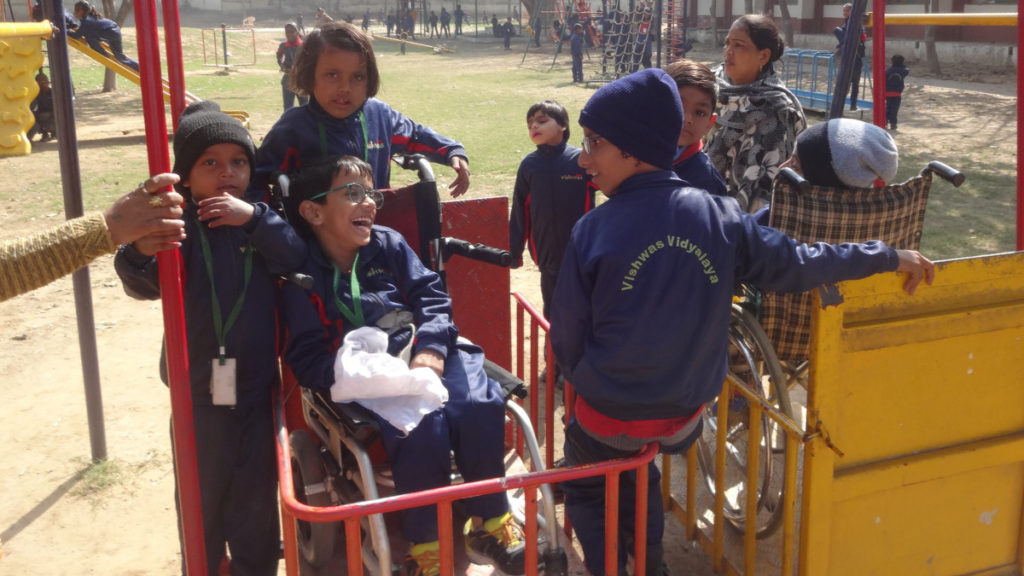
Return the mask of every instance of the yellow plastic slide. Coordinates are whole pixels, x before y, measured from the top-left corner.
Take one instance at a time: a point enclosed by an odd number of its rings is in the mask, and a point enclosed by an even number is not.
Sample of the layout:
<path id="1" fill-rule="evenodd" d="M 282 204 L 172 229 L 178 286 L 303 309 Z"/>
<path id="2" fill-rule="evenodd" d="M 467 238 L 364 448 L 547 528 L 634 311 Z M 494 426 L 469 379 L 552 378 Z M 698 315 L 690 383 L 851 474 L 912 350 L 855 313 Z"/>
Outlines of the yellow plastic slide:
<path id="1" fill-rule="evenodd" d="M 0 156 L 26 155 L 31 152 L 31 143 L 25 133 L 33 126 L 35 121 L 30 106 L 40 90 L 35 80 L 35 74 L 42 64 L 42 41 L 51 37 L 52 29 L 49 22 L 37 23 L 0 23 Z"/>
<path id="2" fill-rule="evenodd" d="M 141 87 L 139 73 L 113 58 L 95 51 L 88 45 L 84 39 L 69 38 L 67 40 L 69 45 L 137 85 Z M 238 119 L 244 126 L 249 127 L 249 115 L 246 111 L 224 110 L 225 113 Z M 169 83 L 166 79 L 161 79 L 165 102 L 169 103 L 171 95 Z M 185 97 L 186 105 L 202 99 L 185 90 Z"/>

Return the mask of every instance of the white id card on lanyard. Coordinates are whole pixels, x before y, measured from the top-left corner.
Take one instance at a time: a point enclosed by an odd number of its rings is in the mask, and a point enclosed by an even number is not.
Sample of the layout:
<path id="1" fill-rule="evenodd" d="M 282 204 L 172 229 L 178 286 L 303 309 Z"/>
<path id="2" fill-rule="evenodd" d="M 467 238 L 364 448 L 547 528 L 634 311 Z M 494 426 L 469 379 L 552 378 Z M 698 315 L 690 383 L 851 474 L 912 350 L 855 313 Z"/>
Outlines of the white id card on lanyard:
<path id="1" fill-rule="evenodd" d="M 212 361 L 212 368 L 210 389 L 212 397 L 212 401 L 214 405 L 225 406 L 235 406 L 237 402 L 236 385 L 236 359 L 232 358 L 225 358 L 222 360 L 215 357 Z"/>

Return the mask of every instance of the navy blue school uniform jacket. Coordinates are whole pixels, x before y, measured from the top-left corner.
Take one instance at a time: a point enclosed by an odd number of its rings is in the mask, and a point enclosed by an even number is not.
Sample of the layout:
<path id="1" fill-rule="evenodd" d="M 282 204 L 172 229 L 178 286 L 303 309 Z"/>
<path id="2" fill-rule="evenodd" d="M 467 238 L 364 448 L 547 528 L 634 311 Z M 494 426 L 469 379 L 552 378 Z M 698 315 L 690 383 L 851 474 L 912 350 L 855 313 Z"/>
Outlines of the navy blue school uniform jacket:
<path id="1" fill-rule="evenodd" d="M 366 326 L 374 326 L 388 313 L 400 310 L 412 311 L 416 329 L 412 357 L 425 348 L 434 351 L 445 357 L 456 350 L 458 331 L 452 322 L 451 302 L 441 283 L 439 276 L 425 267 L 399 233 L 390 228 L 374 225 L 370 243 L 359 250 L 356 273 L 360 288 L 360 299 Z M 349 324 L 340 312 L 334 299 L 335 294 L 348 309 L 354 309 L 348 274 L 340 278 L 337 293 L 333 286 L 335 266 L 316 242 L 310 242 L 310 256 L 302 272 L 314 278 L 314 288 L 309 290 L 287 283 L 283 289 L 288 331 L 288 340 L 285 358 L 301 385 L 327 393 L 334 382 L 334 358 L 346 333 L 358 327 Z M 411 336 L 410 330 L 400 330 L 389 336 L 389 353 L 396 354 L 408 344 Z"/>
<path id="2" fill-rule="evenodd" d="M 558 273 L 573 225 L 594 206 L 595 188 L 587 174 L 578 164 L 579 148 L 563 143 L 557 146 L 542 145 L 524 158 L 518 169 L 513 195 L 510 219 L 509 238 L 510 251 L 514 261 L 521 263 L 524 245 L 540 269 L 551 274 Z"/>
<path id="3" fill-rule="evenodd" d="M 279 276 L 295 271 L 303 265 L 308 251 L 306 244 L 282 218 L 262 203 L 255 204 L 255 214 L 244 226 L 221 226 L 211 229 L 196 220 L 196 205 L 190 202 L 185 210 L 186 238 L 181 245 L 185 322 L 193 405 L 212 405 L 210 389 L 211 363 L 218 355 L 219 347 L 212 318 L 213 302 L 210 279 L 204 259 L 198 227 L 202 226 L 210 247 L 217 296 L 225 324 L 240 295 L 244 294 L 243 305 L 232 328 L 226 333 L 226 357 L 236 359 L 237 405 L 269 404 L 272 384 L 277 381 L 278 365 L 277 285 Z M 147 256 L 127 244 L 115 256 L 115 268 L 128 295 L 138 299 L 152 300 L 160 298 L 159 276 L 156 257 Z M 244 270 L 247 250 L 254 250 L 249 281 L 246 287 Z M 164 358 L 161 354 L 161 374 L 166 383 Z"/>
<path id="4" fill-rule="evenodd" d="M 76 29 L 68 31 L 68 35 L 73 38 L 90 38 L 92 37 L 105 39 L 115 35 L 120 39 L 121 33 L 120 29 L 115 21 L 105 18 L 98 18 L 91 16 L 86 16 L 80 20 Z"/>
<path id="5" fill-rule="evenodd" d="M 429 161 L 447 165 L 453 156 L 468 157 L 462 144 L 439 134 L 428 127 L 417 123 L 375 98 L 368 99 L 359 111 L 346 118 L 335 118 L 325 111 L 311 95 L 308 105 L 292 108 L 284 112 L 267 134 L 256 155 L 256 187 L 265 186 L 274 172 L 279 170 L 288 171 L 301 167 L 302 163 L 327 155 L 350 155 L 366 160 L 373 168 L 374 187 L 383 188 L 390 186 L 390 160 L 392 155 L 404 152 L 423 154 Z M 257 196 L 262 198 L 262 189 Z"/>
<path id="6" fill-rule="evenodd" d="M 578 221 L 565 254 L 552 308 L 550 338 L 560 366 L 586 403 L 602 414 L 622 420 L 672 419 L 691 415 L 719 393 L 727 369 L 730 310 L 735 287 L 743 281 L 768 290 L 784 292 L 803 291 L 822 284 L 863 277 L 898 268 L 897 252 L 877 240 L 861 244 L 798 244 L 775 229 L 760 226 L 731 199 L 686 186 L 671 171 L 656 171 L 632 176 L 622 182 L 614 196 Z"/>
<path id="7" fill-rule="evenodd" d="M 709 192 L 714 195 L 729 196 L 725 181 L 711 162 L 710 158 L 700 147 L 695 151 L 691 151 L 695 144 L 682 150 L 673 163 L 672 168 L 674 173 L 691 187 L 698 188 Z"/>

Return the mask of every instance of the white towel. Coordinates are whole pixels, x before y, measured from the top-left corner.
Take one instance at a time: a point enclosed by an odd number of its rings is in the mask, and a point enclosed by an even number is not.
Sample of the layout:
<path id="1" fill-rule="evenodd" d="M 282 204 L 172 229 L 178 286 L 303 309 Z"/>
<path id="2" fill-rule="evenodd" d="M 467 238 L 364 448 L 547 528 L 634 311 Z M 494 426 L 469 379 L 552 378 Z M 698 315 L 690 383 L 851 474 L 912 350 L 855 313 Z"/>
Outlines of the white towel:
<path id="1" fill-rule="evenodd" d="M 375 327 L 362 327 L 351 332 L 345 336 L 342 348 L 337 353 L 335 364 L 335 382 L 331 388 L 331 399 L 336 402 L 356 402 L 378 414 L 398 429 L 408 434 L 416 427 L 425 415 L 440 408 L 448 398 L 448 392 L 435 372 L 425 367 L 410 369 L 402 360 L 387 353 L 388 337 L 385 332 Z"/>

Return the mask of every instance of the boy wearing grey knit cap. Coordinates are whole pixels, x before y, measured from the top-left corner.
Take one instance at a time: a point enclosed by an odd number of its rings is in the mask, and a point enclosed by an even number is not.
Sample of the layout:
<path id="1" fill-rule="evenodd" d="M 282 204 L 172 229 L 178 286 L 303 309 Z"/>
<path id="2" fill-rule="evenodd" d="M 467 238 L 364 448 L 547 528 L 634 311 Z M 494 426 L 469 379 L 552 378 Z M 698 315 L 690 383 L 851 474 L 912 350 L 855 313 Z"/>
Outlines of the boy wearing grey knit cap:
<path id="1" fill-rule="evenodd" d="M 251 203 L 243 199 L 253 173 L 255 147 L 248 131 L 235 119 L 223 113 L 215 102 L 204 101 L 191 104 L 182 112 L 174 139 L 174 171 L 181 179 L 175 188 L 185 197 L 184 215 L 186 236 L 181 245 L 183 298 L 207 571 L 216 575 L 227 547 L 230 551 L 232 574 L 277 575 L 279 541 L 276 460 L 272 414 L 269 408 L 272 388 L 278 384 L 276 305 L 277 278 L 298 269 L 304 262 L 308 248 L 287 223 L 264 203 Z M 137 299 L 160 299 L 160 277 L 153 247 L 143 242 L 122 246 L 115 258 L 115 267 L 127 294 Z M 166 384 L 165 353 L 161 353 L 160 369 Z"/>
<path id="2" fill-rule="evenodd" d="M 875 125 L 852 119 L 834 119 L 812 126 L 799 135 L 793 154 L 780 168 L 788 167 L 801 174 L 811 185 L 840 188 L 871 188 L 878 180 L 884 185 L 896 176 L 898 168 L 898 150 L 895 142 L 887 131 Z"/>
<path id="3" fill-rule="evenodd" d="M 930 285 L 935 273 L 932 263 L 915 251 L 895 251 L 882 243 L 800 246 L 777 230 L 761 226 L 732 199 L 687 186 L 671 170 L 684 114 L 675 81 L 660 69 L 646 69 L 607 84 L 595 92 L 579 116 L 584 135 L 579 163 L 610 200 L 584 215 L 575 226 L 562 263 L 552 305 L 550 340 L 560 367 L 577 392 L 574 417 L 566 425 L 564 451 L 567 464 L 574 466 L 638 454 L 648 443 L 658 443 L 663 453 L 684 453 L 702 432 L 701 410 L 719 394 L 727 371 L 730 311 L 734 287 L 742 281 L 780 292 L 804 291 L 818 285 L 890 271 L 906 272 L 905 291 L 912 293 L 923 278 Z M 590 574 L 605 574 L 604 475 L 565 482 L 566 511 L 577 533 Z M 635 574 L 666 574 L 662 544 L 664 517 L 659 487 L 660 473 L 652 461 L 648 466 L 647 534 L 645 554 L 636 560 Z M 624 573 L 628 554 L 634 553 L 636 471 L 620 474 L 618 570 Z"/>

